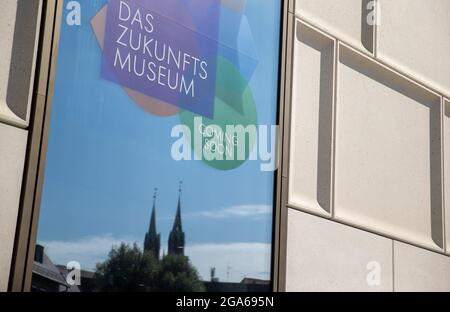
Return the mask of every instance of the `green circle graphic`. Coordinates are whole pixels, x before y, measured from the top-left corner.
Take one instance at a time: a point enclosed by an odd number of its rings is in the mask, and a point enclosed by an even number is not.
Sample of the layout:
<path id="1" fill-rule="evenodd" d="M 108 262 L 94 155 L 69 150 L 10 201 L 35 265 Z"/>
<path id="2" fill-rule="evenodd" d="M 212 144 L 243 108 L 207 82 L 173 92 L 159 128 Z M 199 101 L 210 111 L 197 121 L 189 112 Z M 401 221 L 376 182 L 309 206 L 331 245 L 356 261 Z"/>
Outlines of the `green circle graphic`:
<path id="1" fill-rule="evenodd" d="M 214 119 L 206 118 L 185 110 L 180 111 L 180 116 L 181 122 L 189 128 L 191 132 L 191 146 L 197 157 L 202 159 L 207 165 L 220 170 L 231 170 L 240 166 L 248 160 L 257 139 L 257 114 L 256 107 L 252 92 L 246 80 L 235 66 L 224 58 L 219 57 L 217 64 L 216 96 L 214 106 Z"/>

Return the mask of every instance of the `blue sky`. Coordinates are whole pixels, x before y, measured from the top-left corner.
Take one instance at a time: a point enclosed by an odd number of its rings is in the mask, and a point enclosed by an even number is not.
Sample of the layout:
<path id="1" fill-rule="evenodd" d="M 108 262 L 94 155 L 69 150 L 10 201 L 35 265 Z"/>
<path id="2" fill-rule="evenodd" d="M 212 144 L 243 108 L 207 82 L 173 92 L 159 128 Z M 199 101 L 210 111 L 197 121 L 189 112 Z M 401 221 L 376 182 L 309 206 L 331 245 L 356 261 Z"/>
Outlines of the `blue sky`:
<path id="1" fill-rule="evenodd" d="M 63 20 L 48 150 L 38 238 L 42 242 L 74 242 L 96 237 L 126 238 L 141 243 L 148 226 L 152 206 L 153 188 L 158 187 L 157 210 L 157 227 L 162 236 L 162 248 L 167 249 L 166 242 L 175 214 L 178 192 L 178 181 L 183 179 L 182 208 L 183 224 L 188 246 L 253 243 L 258 244 L 270 244 L 272 218 L 270 211 L 273 199 L 273 172 L 260 172 L 260 162 L 250 161 L 238 168 L 230 171 L 221 171 L 210 167 L 201 161 L 187 161 L 177 162 L 172 160 L 170 150 L 175 139 L 170 137 L 172 127 L 180 123 L 179 116 L 161 117 L 146 113 L 133 103 L 120 86 L 100 78 L 101 50 L 88 22 L 107 1 L 80 1 L 82 5 L 82 23 L 80 27 L 67 25 Z M 255 41 L 258 58 L 258 64 L 250 84 L 257 107 L 259 124 L 275 124 L 276 116 L 278 69 L 279 4 L 277 0 L 247 0 L 245 12 Z M 264 266 L 269 270 L 270 259 L 264 259 Z M 62 253 L 54 252 L 62 259 Z M 262 256 L 268 258 L 267 250 Z"/>

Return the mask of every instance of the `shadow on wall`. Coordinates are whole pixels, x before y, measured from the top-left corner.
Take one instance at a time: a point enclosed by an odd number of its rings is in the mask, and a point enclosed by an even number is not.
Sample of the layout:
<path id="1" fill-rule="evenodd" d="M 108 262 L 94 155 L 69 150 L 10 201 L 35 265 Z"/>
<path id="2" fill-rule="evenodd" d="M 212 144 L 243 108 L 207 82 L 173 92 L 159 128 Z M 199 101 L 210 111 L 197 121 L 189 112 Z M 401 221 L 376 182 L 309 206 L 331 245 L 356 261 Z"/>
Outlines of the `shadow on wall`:
<path id="1" fill-rule="evenodd" d="M 334 41 L 318 36 L 316 32 L 300 23 L 297 24 L 297 40 L 305 44 L 318 51 L 321 55 L 320 66 L 320 76 L 319 115 L 319 120 L 317 172 L 317 189 L 316 187 L 317 200 L 321 208 L 328 213 L 331 213 L 331 171 L 332 161 L 331 157 L 332 153 L 332 118 L 333 96 L 333 85 L 334 73 L 333 69 L 334 57 Z"/>
<path id="2" fill-rule="evenodd" d="M 30 87 L 34 77 L 31 77 L 33 70 L 35 43 L 36 27 L 39 15 L 37 13 L 40 8 L 40 1 L 18 0 L 16 13 L 15 26 L 12 49 L 8 85 L 6 99 L 8 107 L 19 117 L 25 121 L 27 118 L 27 113 Z"/>
<path id="3" fill-rule="evenodd" d="M 439 96 L 417 87 L 414 83 L 394 73 L 387 69 L 367 60 L 367 59 L 345 47 L 341 46 L 339 57 L 342 63 L 365 76 L 425 106 L 429 111 L 429 131 L 430 135 L 429 140 L 430 144 L 429 148 L 430 158 L 430 193 L 431 221 L 432 238 L 436 245 L 442 248 L 444 244 L 443 239 L 444 234 L 443 229 L 442 183 L 441 164 L 441 143 L 442 139 L 440 126 L 441 122 L 441 104 Z"/>
<path id="4" fill-rule="evenodd" d="M 362 12 L 361 17 L 361 42 L 364 47 L 370 52 L 374 53 L 374 25 L 369 25 L 370 14 L 372 14 L 375 7 L 374 4 L 374 0 L 362 0 L 361 3 L 362 4 L 361 8 Z"/>

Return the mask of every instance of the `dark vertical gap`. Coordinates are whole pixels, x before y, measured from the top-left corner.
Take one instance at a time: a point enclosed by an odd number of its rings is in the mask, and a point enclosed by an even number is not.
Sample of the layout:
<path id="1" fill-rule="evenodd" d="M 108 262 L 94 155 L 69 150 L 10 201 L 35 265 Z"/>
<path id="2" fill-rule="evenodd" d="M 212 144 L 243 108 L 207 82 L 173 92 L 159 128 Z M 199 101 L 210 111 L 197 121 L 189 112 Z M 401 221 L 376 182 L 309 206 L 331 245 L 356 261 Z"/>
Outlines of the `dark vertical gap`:
<path id="1" fill-rule="evenodd" d="M 361 3 L 361 43 L 369 52 L 374 53 L 374 25 L 369 24 L 371 14 L 376 14 L 375 9 L 376 5 L 374 0 L 362 0 Z"/>
<path id="2" fill-rule="evenodd" d="M 55 2 L 52 14 L 54 16 L 51 27 L 51 39 L 49 44 L 50 50 L 47 61 L 48 65 L 46 77 L 47 77 L 45 95 L 45 102 L 41 117 L 40 132 L 38 147 L 38 155 L 36 161 L 36 173 L 33 198 L 30 219 L 30 223 L 27 240 L 27 246 L 22 286 L 23 291 L 30 291 L 31 287 L 32 274 L 30 272 L 30 289 L 26 289 L 27 275 L 27 268 L 29 259 L 34 259 L 35 247 L 36 241 L 32 246 L 33 232 L 37 228 L 39 221 L 39 209 L 35 208 L 41 203 L 35 203 L 38 196 L 40 177 L 45 173 L 40 171 L 41 159 L 45 156 L 46 146 L 44 146 L 45 138 L 45 127 L 50 121 L 46 119 L 49 107 L 48 103 L 49 99 L 52 68 L 54 60 L 54 54 L 53 56 L 55 42 L 59 41 L 59 38 L 55 38 L 55 29 L 60 17 L 57 13 L 58 9 L 58 1 Z M 41 20 L 41 30 L 40 35 L 39 52 L 42 48 L 41 40 L 43 42 L 45 34 L 45 28 L 47 16 L 47 0 L 43 1 Z M 38 86 L 39 77 L 40 79 L 39 71 L 36 71 L 35 78 L 35 85 Z M 36 69 L 40 69 L 41 65 L 40 62 Z M 41 59 L 40 54 L 38 54 L 40 61 Z"/>
<path id="3" fill-rule="evenodd" d="M 34 48 L 35 39 L 37 16 L 36 12 L 39 6 L 39 1 L 18 0 L 17 5 L 16 18 L 15 22 L 9 74 L 6 101 L 9 108 L 22 120 L 26 120 L 29 100 L 29 92 L 31 80 L 32 64 L 34 57 L 35 46 Z"/>
<path id="4" fill-rule="evenodd" d="M 33 148 L 37 143 L 41 147 L 42 137 L 38 137 L 39 144 L 32 139 L 34 131 L 40 131 L 43 129 L 36 129 L 36 127 L 44 126 L 43 121 L 44 115 L 37 115 L 36 109 L 36 105 L 38 98 L 38 88 L 40 75 L 40 71 L 42 64 L 42 51 L 44 43 L 45 31 L 46 17 L 48 2 L 43 0 L 41 10 L 41 23 L 37 26 L 40 27 L 35 67 L 36 68 L 34 77 L 30 77 L 34 80 L 30 113 L 30 119 L 27 148 L 26 153 L 23 177 L 21 195 L 16 228 L 13 254 L 12 258 L 9 281 L 8 287 L 9 291 L 14 291 L 13 287 L 17 287 L 16 282 L 20 279 L 20 290 L 24 291 L 24 285 L 30 246 L 30 239 L 32 224 L 34 202 L 32 206 L 25 206 L 25 196 L 27 192 L 35 192 L 37 185 L 37 176 L 30 176 L 33 171 L 32 167 L 39 165 L 33 161 Z M 32 188 L 26 186 L 31 179 L 36 179 Z M 25 210 L 29 210 L 30 220 L 25 219 Z M 20 234 L 26 226 L 26 236 Z M 53 46 L 53 37 L 50 45 Z M 50 73 L 50 67 L 46 70 Z M 52 14 L 56 14 L 56 7 L 55 10 Z M 55 28 L 53 23 L 52 30 Z M 20 1 L 24 3 L 28 1 Z M 20 7 L 18 4 L 18 11 Z M 52 22 L 55 23 L 56 19 Z"/>
<path id="5" fill-rule="evenodd" d="M 443 235 L 443 212 L 442 189 L 442 156 L 441 149 L 442 145 L 441 124 L 441 106 L 433 103 L 435 105 L 430 105 L 429 111 L 430 111 L 429 127 L 430 135 L 430 195 L 431 219 L 431 225 L 432 239 L 438 247 L 444 248 Z"/>
<path id="6" fill-rule="evenodd" d="M 395 292 L 395 253 L 394 255 L 395 249 L 395 241 L 393 240 L 391 240 L 392 244 L 392 292 Z"/>
<path id="7" fill-rule="evenodd" d="M 279 283 L 281 243 L 281 235 L 282 200 L 282 174 L 278 174 L 282 170 L 282 166 L 278 166 L 274 173 L 273 199 L 271 245 L 271 275 L 270 287 L 273 291 L 275 286 L 278 290 L 280 287 Z M 285 95 L 286 81 L 284 79 L 284 85 L 282 85 L 282 75 L 286 76 L 286 67 L 283 68 L 283 52 L 285 59 L 285 63 L 287 63 L 286 55 L 288 54 L 287 49 L 287 39 L 283 37 L 289 33 L 287 29 L 288 21 L 288 9 L 286 9 L 290 0 L 281 0 L 280 7 L 280 15 L 279 40 L 278 47 L 279 51 L 278 56 L 278 67 L 277 104 L 276 121 L 277 125 L 280 125 L 280 119 L 285 117 L 280 115 L 281 110 L 285 115 L 285 111 L 281 107 L 281 97 Z M 282 143 L 284 133 L 281 135 L 277 135 L 277 145 Z M 280 165 L 283 158 L 282 152 L 283 148 L 281 145 L 281 154 L 276 156 L 281 158 L 276 160 Z M 275 267 L 275 256 L 278 256 L 277 267 Z M 280 132 L 284 132 L 285 129 L 279 129 Z M 276 193 L 279 188 L 280 194 Z M 277 250 L 275 250 L 275 245 L 277 245 Z M 284 102 L 283 98 L 283 105 L 286 106 Z M 286 50 L 282 48 L 286 46 Z M 274 274 L 276 270 L 278 274 Z M 280 176 L 280 181 L 277 177 Z M 275 276 L 277 280 L 275 283 Z"/>
<path id="8" fill-rule="evenodd" d="M 331 212 L 331 178 L 332 156 L 332 118 L 333 96 L 333 85 L 334 73 L 333 69 L 334 57 L 334 46 L 332 44 L 322 48 L 321 54 L 320 75 L 319 117 L 318 150 L 317 187 L 317 199 L 320 206 L 329 213 Z"/>

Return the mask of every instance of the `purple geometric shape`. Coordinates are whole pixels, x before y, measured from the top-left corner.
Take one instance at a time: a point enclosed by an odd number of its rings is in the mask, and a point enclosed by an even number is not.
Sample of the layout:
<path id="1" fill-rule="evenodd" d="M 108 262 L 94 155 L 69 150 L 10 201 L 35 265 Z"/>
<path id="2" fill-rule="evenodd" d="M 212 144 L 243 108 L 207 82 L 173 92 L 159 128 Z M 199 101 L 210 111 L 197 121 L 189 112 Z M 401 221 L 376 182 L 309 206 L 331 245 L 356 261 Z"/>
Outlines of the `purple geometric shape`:
<path id="1" fill-rule="evenodd" d="M 213 118 L 216 76 L 216 67 L 218 48 L 218 22 L 220 14 L 220 1 L 193 0 L 189 1 L 179 0 L 150 1 L 142 0 L 109 0 L 106 27 L 101 74 L 103 78 L 190 111 L 209 118 Z"/>

